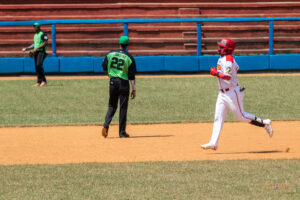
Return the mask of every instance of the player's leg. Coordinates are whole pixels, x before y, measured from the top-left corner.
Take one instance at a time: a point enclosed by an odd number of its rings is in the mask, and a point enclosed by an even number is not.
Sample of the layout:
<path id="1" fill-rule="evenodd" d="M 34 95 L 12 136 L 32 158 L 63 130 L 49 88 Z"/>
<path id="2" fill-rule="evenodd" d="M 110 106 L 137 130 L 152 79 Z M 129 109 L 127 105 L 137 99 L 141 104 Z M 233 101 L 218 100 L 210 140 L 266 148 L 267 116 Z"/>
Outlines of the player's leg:
<path id="1" fill-rule="evenodd" d="M 38 82 L 40 83 L 44 83 L 42 82 L 46 83 L 45 73 L 43 67 L 43 62 L 45 57 L 45 53 L 40 51 L 40 52 L 37 53 L 36 62 L 36 70 L 38 77 Z"/>
<path id="2" fill-rule="evenodd" d="M 107 137 L 107 134 L 109 126 L 115 113 L 117 109 L 117 105 L 119 96 L 119 82 L 117 78 L 111 78 L 110 80 L 109 97 L 109 101 L 108 110 L 106 114 L 105 121 L 103 125 L 102 134 L 105 137 Z"/>
<path id="3" fill-rule="evenodd" d="M 218 96 L 216 104 L 215 112 L 215 116 L 214 121 L 212 135 L 209 143 L 207 144 L 201 145 L 202 148 L 207 149 L 212 149 L 216 150 L 217 148 L 220 135 L 224 122 L 225 121 L 228 110 L 228 109 L 225 97 L 220 93 Z"/>
<path id="4" fill-rule="evenodd" d="M 244 92 L 239 91 L 239 89 L 235 89 L 231 94 L 231 102 L 229 103 L 229 107 L 235 116 L 239 121 L 243 121 L 259 127 L 265 127 L 270 137 L 271 137 L 273 133 L 271 125 L 271 121 L 269 119 L 265 120 L 262 119 L 250 113 L 244 111 L 243 104 L 243 102 Z"/>
<path id="5" fill-rule="evenodd" d="M 130 88 L 129 85 L 129 81 L 121 80 L 120 95 L 120 105 L 119 122 L 119 136 L 122 137 L 129 137 L 129 136 L 126 132 L 127 113 L 128 108 L 129 92 Z"/>
<path id="6" fill-rule="evenodd" d="M 237 120 L 250 123 L 253 120 L 255 120 L 255 116 L 252 114 L 245 112 L 243 108 L 243 101 L 244 93 L 238 91 L 234 89 L 230 92 L 229 97 L 230 95 L 229 103 L 229 107 L 230 109 L 233 113 L 237 119 Z"/>
<path id="7" fill-rule="evenodd" d="M 36 69 L 37 78 L 37 82 L 35 86 L 39 86 L 41 84 L 42 80 L 41 75 L 40 77 L 39 63 L 38 59 L 39 55 L 38 54 L 40 53 L 36 52 L 38 53 L 35 53 L 34 57 L 35 71 Z"/>
<path id="8" fill-rule="evenodd" d="M 47 82 L 44 70 L 43 64 L 45 59 L 46 59 L 47 55 L 45 52 L 42 52 L 41 64 L 42 74 L 42 82 L 41 86 L 43 86 L 47 84 Z"/>

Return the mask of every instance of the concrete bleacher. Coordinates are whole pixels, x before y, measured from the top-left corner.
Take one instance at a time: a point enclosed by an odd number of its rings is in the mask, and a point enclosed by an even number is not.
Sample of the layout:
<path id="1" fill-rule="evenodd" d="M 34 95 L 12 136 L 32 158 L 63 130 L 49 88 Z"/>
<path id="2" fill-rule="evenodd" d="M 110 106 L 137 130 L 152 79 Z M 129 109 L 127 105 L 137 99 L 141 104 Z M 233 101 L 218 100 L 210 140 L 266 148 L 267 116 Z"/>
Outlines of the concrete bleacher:
<path id="1" fill-rule="evenodd" d="M 84 4 L 79 0 L 77 4 L 54 1 L 50 4 L 27 4 L 34 1 L 23 2 L 19 0 L 18 5 L 0 4 L 0 16 L 3 21 L 71 19 L 111 19 L 134 18 L 201 18 L 234 17 L 300 17 L 300 2 L 247 2 L 242 3 L 236 2 L 199 2 L 173 1 L 167 4 L 165 0 L 160 3 L 139 3 L 135 1 L 128 3 L 120 3 L 112 1 L 112 3 L 88 3 Z M 129 34 L 132 44 L 129 51 L 134 55 L 196 55 L 196 23 L 156 23 L 154 24 L 129 24 Z M 104 56 L 110 49 L 117 48 L 118 37 L 123 34 L 123 24 L 79 24 L 65 25 L 59 24 L 56 28 L 57 56 Z M 216 42 L 225 37 L 230 37 L 237 42 L 236 54 L 263 54 L 268 53 L 268 22 L 215 23 L 205 21 L 202 25 L 202 54 L 216 54 Z M 0 57 L 25 56 L 21 51 L 22 47 L 32 44 L 33 31 L 32 27 L 0 27 Z M 299 53 L 298 45 L 299 41 L 300 22 L 274 22 L 274 53 Z M 48 50 L 51 56 L 51 25 L 41 27 L 50 37 Z"/>

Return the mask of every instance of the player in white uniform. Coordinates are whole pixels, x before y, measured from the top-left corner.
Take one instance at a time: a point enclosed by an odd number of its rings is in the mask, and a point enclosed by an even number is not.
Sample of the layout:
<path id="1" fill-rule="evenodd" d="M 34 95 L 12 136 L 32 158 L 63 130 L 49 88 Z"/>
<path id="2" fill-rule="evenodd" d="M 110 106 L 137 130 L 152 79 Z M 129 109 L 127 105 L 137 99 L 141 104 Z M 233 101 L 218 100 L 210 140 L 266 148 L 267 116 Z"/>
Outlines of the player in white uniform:
<path id="1" fill-rule="evenodd" d="M 226 117 L 228 109 L 230 109 L 238 120 L 241 121 L 247 122 L 260 127 L 264 127 L 268 133 L 271 138 L 273 134 L 273 132 L 270 119 L 263 120 L 259 118 L 252 114 L 245 112 L 243 108 L 243 102 L 244 92 L 243 92 L 245 88 L 241 88 L 238 84 L 237 74 L 239 67 L 235 61 L 232 55 L 235 48 L 235 44 L 233 40 L 229 39 L 223 39 L 222 41 L 217 43 L 219 47 L 218 51 L 221 56 L 218 61 L 217 68 L 214 67 L 210 68 L 210 74 L 217 77 L 220 92 L 219 93 L 216 104 L 215 117 L 214 121 L 213 130 L 210 142 L 200 146 L 204 149 L 211 149 L 216 150 L 218 146 L 218 142 L 221 130 L 223 126 L 224 121 Z"/>

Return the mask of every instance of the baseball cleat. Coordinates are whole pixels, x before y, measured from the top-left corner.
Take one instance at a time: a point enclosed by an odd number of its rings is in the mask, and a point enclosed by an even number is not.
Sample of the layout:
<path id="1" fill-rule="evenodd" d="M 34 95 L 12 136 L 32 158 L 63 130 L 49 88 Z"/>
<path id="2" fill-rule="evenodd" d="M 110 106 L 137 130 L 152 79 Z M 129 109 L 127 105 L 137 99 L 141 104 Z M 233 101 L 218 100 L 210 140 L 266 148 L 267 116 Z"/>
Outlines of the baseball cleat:
<path id="1" fill-rule="evenodd" d="M 265 125 L 264 127 L 268 133 L 269 137 L 272 137 L 273 135 L 273 130 L 271 124 L 271 120 L 270 119 L 266 119 L 265 121 L 264 119 Z"/>
<path id="2" fill-rule="evenodd" d="M 213 145 L 212 145 L 208 143 L 208 144 L 201 145 L 201 148 L 205 150 L 209 149 L 213 150 L 217 150 L 217 146 Z"/>
<path id="3" fill-rule="evenodd" d="M 125 132 L 121 132 L 119 135 L 120 138 L 129 138 L 131 136 Z"/>
<path id="4" fill-rule="evenodd" d="M 108 135 L 108 129 L 104 127 L 102 129 L 102 135 L 105 139 Z"/>

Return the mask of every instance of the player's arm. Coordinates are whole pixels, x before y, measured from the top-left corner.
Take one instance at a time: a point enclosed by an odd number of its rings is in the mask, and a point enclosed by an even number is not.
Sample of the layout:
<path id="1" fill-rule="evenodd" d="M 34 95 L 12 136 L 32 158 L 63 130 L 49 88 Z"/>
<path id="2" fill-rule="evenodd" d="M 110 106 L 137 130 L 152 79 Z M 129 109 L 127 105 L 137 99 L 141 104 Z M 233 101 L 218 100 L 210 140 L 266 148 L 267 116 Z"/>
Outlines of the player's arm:
<path id="1" fill-rule="evenodd" d="M 223 73 L 219 72 L 217 72 L 216 76 L 225 80 L 230 80 L 231 78 L 231 76 L 229 76 Z"/>
<path id="2" fill-rule="evenodd" d="M 130 80 L 132 88 L 131 95 L 131 99 L 134 99 L 136 96 L 136 91 L 135 84 L 135 80 Z"/>
<path id="3" fill-rule="evenodd" d="M 34 44 L 31 44 L 31 45 L 27 47 L 22 49 L 23 52 L 34 49 Z"/>
<path id="4" fill-rule="evenodd" d="M 217 68 L 213 67 L 210 68 L 210 74 L 219 78 L 226 80 L 230 80 L 231 78 L 231 69 L 232 65 L 230 63 L 226 68 L 225 73 L 223 73 L 217 70 Z"/>
<path id="5" fill-rule="evenodd" d="M 133 100 L 136 96 L 136 86 L 135 82 L 136 66 L 135 61 L 133 57 L 131 57 L 132 61 L 132 62 L 129 68 L 128 73 L 128 77 L 131 83 L 131 87 L 132 89 L 131 93 L 131 97 Z"/>
<path id="6" fill-rule="evenodd" d="M 106 55 L 103 61 L 102 66 L 104 73 L 107 73 L 108 69 L 108 59 Z"/>
<path id="7" fill-rule="evenodd" d="M 222 79 L 226 80 L 230 80 L 231 78 L 232 77 L 224 73 L 218 72 L 218 71 L 215 67 L 211 67 L 210 69 L 210 73 L 212 76 L 216 76 Z"/>

